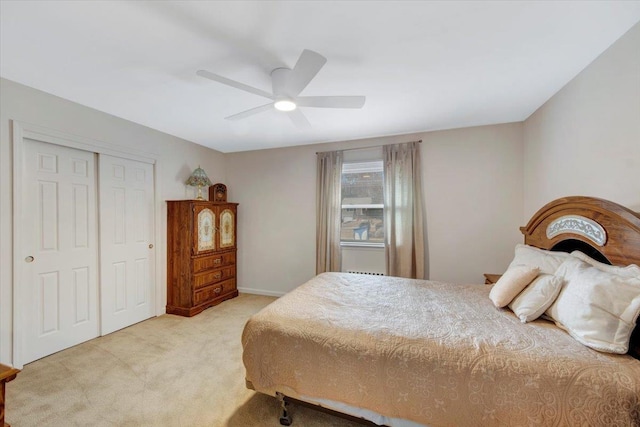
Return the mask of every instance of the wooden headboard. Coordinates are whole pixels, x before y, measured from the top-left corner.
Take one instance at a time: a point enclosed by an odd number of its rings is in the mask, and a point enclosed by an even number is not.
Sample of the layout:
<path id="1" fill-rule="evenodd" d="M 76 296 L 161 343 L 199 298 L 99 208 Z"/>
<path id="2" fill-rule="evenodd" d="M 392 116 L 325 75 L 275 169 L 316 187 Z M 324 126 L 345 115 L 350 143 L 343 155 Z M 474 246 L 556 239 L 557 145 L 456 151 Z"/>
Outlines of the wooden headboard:
<path id="1" fill-rule="evenodd" d="M 596 259 L 613 265 L 624 266 L 631 264 L 640 265 L 640 214 L 613 202 L 591 197 L 573 196 L 557 199 L 547 204 L 534 214 L 526 226 L 520 228 L 526 244 L 544 249 L 568 252 L 579 250 Z M 640 360 L 640 327 L 638 323 L 631 338 L 629 353 Z"/>

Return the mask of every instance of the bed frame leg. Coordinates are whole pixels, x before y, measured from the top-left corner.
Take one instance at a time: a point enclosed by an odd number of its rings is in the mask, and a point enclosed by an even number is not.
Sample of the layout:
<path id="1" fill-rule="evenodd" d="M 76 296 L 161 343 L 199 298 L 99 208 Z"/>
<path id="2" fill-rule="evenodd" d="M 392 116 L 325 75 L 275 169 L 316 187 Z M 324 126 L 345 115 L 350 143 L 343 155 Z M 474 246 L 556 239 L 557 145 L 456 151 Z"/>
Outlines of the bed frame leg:
<path id="1" fill-rule="evenodd" d="M 278 400 L 281 404 L 282 413 L 279 420 L 280 424 L 284 426 L 290 426 L 292 422 L 291 418 L 288 412 L 287 407 L 288 403 L 286 402 L 285 397 L 282 393 L 276 392 L 276 396 Z"/>

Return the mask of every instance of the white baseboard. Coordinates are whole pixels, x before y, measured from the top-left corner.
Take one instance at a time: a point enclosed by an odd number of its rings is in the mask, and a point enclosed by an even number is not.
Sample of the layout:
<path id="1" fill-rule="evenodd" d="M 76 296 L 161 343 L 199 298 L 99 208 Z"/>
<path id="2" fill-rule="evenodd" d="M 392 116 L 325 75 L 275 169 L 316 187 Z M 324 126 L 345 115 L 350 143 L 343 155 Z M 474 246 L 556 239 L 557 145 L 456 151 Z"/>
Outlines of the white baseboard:
<path id="1" fill-rule="evenodd" d="M 269 296 L 282 297 L 285 293 L 286 292 L 274 291 L 259 289 L 241 287 L 238 287 L 238 291 L 241 293 L 245 293 L 252 294 Z"/>

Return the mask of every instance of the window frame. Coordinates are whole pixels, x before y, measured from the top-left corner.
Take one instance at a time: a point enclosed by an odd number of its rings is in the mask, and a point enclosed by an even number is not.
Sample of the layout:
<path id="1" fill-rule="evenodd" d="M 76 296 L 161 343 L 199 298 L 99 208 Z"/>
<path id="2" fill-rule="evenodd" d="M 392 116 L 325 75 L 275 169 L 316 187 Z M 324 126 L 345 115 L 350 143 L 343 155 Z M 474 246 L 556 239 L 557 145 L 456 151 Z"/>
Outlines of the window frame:
<path id="1" fill-rule="evenodd" d="M 341 172 L 341 182 L 344 175 L 350 173 L 355 173 L 378 172 L 384 173 L 383 165 L 383 161 L 380 157 L 375 159 L 365 160 L 360 160 L 344 162 Z M 359 241 L 355 240 L 343 241 L 341 237 L 340 244 L 341 247 L 356 247 L 379 248 L 384 248 L 385 244 L 384 237 L 382 242 Z M 341 231 L 342 229 L 342 213 L 344 209 L 381 209 L 383 218 L 384 218 L 384 203 L 369 203 L 347 204 L 341 203 Z M 384 175 L 382 178 L 382 184 L 384 187 Z"/>

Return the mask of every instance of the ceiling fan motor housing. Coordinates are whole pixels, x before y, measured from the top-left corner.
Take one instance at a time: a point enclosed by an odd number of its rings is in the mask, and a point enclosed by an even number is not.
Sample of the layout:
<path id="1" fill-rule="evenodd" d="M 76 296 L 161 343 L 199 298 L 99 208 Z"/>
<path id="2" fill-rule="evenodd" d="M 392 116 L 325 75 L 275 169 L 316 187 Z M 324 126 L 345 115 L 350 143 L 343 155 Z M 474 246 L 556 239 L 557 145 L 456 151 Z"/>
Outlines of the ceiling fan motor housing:
<path id="1" fill-rule="evenodd" d="M 292 101 L 291 96 L 288 92 L 287 88 L 287 84 L 288 78 L 292 70 L 288 68 L 275 68 L 271 73 L 272 81 L 272 92 L 275 97 L 276 101 L 281 100 L 287 100 Z"/>

